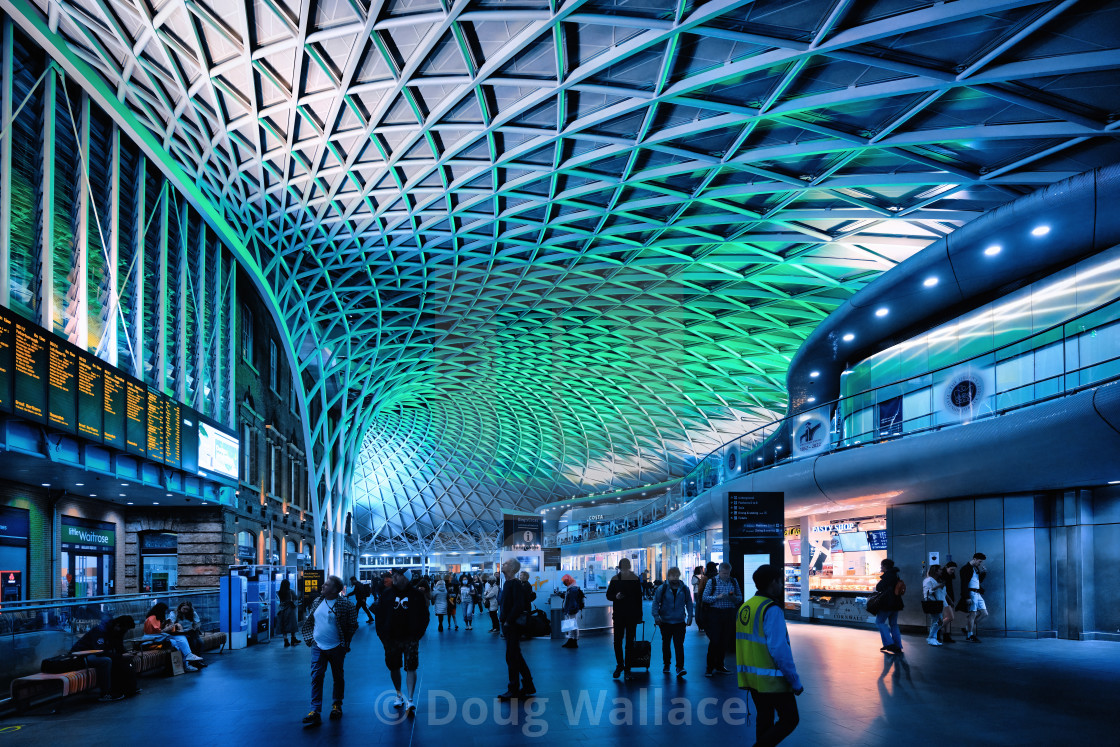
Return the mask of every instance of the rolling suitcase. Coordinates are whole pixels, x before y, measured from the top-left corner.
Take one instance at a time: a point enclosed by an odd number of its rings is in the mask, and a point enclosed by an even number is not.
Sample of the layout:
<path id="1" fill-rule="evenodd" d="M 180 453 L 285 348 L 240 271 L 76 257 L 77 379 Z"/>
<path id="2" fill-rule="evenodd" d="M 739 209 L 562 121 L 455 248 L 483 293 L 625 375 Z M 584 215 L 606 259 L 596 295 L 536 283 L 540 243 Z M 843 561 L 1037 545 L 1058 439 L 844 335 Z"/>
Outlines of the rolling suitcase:
<path id="1" fill-rule="evenodd" d="M 627 654 L 626 663 L 630 669 L 639 668 L 644 668 L 648 671 L 650 667 L 652 655 L 652 646 L 651 641 L 645 639 L 645 624 L 643 620 L 641 624 L 642 632 L 642 639 L 635 639 Z"/>

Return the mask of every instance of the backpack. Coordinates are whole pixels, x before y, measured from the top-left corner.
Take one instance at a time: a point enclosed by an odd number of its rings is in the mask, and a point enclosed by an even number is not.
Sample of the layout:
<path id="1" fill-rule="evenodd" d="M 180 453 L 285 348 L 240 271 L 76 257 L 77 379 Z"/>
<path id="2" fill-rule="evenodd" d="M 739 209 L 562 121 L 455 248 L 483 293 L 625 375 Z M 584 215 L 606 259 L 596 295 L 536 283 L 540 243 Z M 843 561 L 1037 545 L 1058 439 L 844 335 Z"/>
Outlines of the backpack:
<path id="1" fill-rule="evenodd" d="M 902 597 L 906 592 L 906 586 L 903 580 L 899 579 L 896 583 L 894 589 L 894 594 L 899 597 Z"/>
<path id="2" fill-rule="evenodd" d="M 583 612 L 585 605 L 585 595 L 582 589 L 577 587 L 577 597 L 578 609 Z"/>

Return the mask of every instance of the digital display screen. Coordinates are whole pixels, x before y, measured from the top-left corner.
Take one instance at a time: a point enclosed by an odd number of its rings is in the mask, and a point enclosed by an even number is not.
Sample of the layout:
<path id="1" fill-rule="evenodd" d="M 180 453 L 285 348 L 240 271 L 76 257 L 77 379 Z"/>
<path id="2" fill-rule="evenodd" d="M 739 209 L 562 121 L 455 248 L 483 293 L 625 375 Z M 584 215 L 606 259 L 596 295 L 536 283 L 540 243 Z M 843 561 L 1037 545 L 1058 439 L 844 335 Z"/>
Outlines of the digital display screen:
<path id="1" fill-rule="evenodd" d="M 88 355 L 79 355 L 77 359 L 77 431 L 79 435 L 97 441 L 102 441 L 102 412 L 105 404 L 103 390 L 104 368 Z"/>
<path id="2" fill-rule="evenodd" d="M 146 446 L 148 458 L 160 462 L 164 462 L 164 444 L 165 440 L 164 425 L 164 400 L 156 391 L 148 390 L 147 395 L 147 415 Z"/>
<path id="3" fill-rule="evenodd" d="M 103 408 L 102 412 L 103 422 L 102 431 L 104 444 L 123 450 L 125 447 L 125 419 L 126 412 L 125 389 L 126 380 L 124 376 L 110 369 L 105 369 L 102 376 L 103 392 Z"/>
<path id="4" fill-rule="evenodd" d="M 21 416 L 38 423 L 46 423 L 46 384 L 48 364 L 47 360 L 48 352 L 46 333 L 39 328 L 16 321 L 15 325 L 14 368 L 14 412 Z"/>
<path id="5" fill-rule="evenodd" d="M 142 385 L 130 380 L 126 380 L 125 393 L 125 432 L 126 436 L 125 451 L 140 456 L 146 456 L 147 436 L 147 424 L 146 407 L 147 389 Z"/>
<path id="6" fill-rule="evenodd" d="M 170 466 L 178 468 L 182 463 L 182 410 L 181 405 L 166 398 L 163 403 L 164 411 L 164 462 Z"/>
<path id="7" fill-rule="evenodd" d="M 887 535 L 886 530 L 873 530 L 866 532 L 866 536 L 870 550 L 876 551 L 887 550 Z"/>
<path id="8" fill-rule="evenodd" d="M 238 479 L 239 451 L 239 444 L 237 439 L 220 430 L 215 426 L 206 422 L 200 422 L 198 427 L 199 433 L 198 468 L 200 473 L 214 473 L 234 480 Z"/>
<path id="9" fill-rule="evenodd" d="M 49 343 L 48 390 L 48 421 L 54 427 L 70 433 L 76 433 L 77 409 L 77 354 L 75 350 L 53 339 Z"/>
<path id="10" fill-rule="evenodd" d="M 237 438 L 215 422 L 202 423 L 199 413 L 150 388 L 73 344 L 0 307 L 0 410 L 49 427 L 187 471 L 236 481 L 239 467 L 239 443 Z"/>
<path id="11" fill-rule="evenodd" d="M 845 552 L 857 552 L 868 551 L 870 548 L 866 532 L 849 532 L 838 534 L 841 550 Z"/>
<path id="12" fill-rule="evenodd" d="M 14 326 L 12 322 L 0 315 L 0 411 L 12 412 L 12 372 L 13 362 Z"/>

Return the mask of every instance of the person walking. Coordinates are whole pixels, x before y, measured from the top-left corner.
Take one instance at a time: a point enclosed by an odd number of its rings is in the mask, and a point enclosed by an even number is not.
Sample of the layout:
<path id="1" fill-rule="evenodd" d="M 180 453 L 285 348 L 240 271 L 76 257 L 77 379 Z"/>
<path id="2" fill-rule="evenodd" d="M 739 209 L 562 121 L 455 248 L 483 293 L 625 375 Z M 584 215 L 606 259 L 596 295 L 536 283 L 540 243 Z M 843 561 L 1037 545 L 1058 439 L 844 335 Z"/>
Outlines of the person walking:
<path id="1" fill-rule="evenodd" d="M 941 566 L 933 563 L 929 568 L 926 576 L 923 581 L 923 599 L 922 604 L 923 610 L 926 614 L 929 627 L 927 639 L 927 644 L 933 646 L 940 646 L 944 644 L 937 640 L 937 635 L 940 630 L 945 602 L 945 592 L 944 583 L 941 579 Z"/>
<path id="2" fill-rule="evenodd" d="M 536 692 L 531 673 L 521 649 L 521 640 L 530 606 L 523 584 L 518 581 L 517 574 L 521 566 L 518 560 L 511 558 L 502 563 L 501 569 L 506 581 L 503 587 L 499 620 L 504 632 L 506 644 L 506 658 L 508 674 L 508 690 L 497 697 L 502 702 L 533 696 Z"/>
<path id="3" fill-rule="evenodd" d="M 637 625 L 642 622 L 642 590 L 640 578 L 631 571 L 630 559 L 622 558 L 617 565 L 618 572 L 609 582 L 606 597 L 613 605 L 614 650 L 617 664 L 612 677 L 617 678 L 624 673 L 625 680 L 632 679 L 629 658 L 632 654 Z"/>
<path id="4" fill-rule="evenodd" d="M 345 685 L 344 676 L 344 659 L 350 648 L 350 642 L 357 629 L 357 607 L 341 594 L 344 588 L 342 580 L 336 576 L 330 576 L 322 586 L 319 597 L 313 602 L 304 620 L 300 630 L 303 641 L 312 649 L 311 670 L 312 685 L 310 710 L 303 720 L 303 724 L 312 725 L 321 723 L 321 713 L 323 695 L 323 686 L 328 663 L 332 672 L 332 706 L 330 720 L 341 719 Z"/>
<path id="5" fill-rule="evenodd" d="M 490 633 L 500 633 L 500 624 L 498 614 L 498 601 L 499 590 L 497 575 L 489 578 L 484 595 L 484 602 L 488 610 L 492 625 Z"/>
<path id="6" fill-rule="evenodd" d="M 456 632 L 459 628 L 456 613 L 460 596 L 460 588 L 453 575 L 448 573 L 444 580 L 448 591 L 447 604 L 448 628 L 450 629 L 453 623 Z"/>
<path id="7" fill-rule="evenodd" d="M 767 747 L 778 744 L 793 732 L 800 721 L 795 697 L 805 692 L 794 662 L 784 615 L 784 574 L 782 568 L 763 564 L 754 573 L 752 579 L 757 592 L 739 608 L 735 625 L 737 674 L 738 686 L 749 691 L 758 711 L 756 722 L 756 747 Z"/>
<path id="8" fill-rule="evenodd" d="M 578 638 L 579 630 L 578 625 L 579 617 L 584 605 L 584 594 L 573 577 L 569 574 L 565 574 L 561 580 L 565 587 L 562 606 L 565 622 L 571 621 L 571 626 L 565 633 L 566 641 L 561 647 L 565 648 L 578 648 Z"/>
<path id="9" fill-rule="evenodd" d="M 672 566 L 667 573 L 667 582 L 660 585 L 655 592 L 651 610 L 655 625 L 659 627 L 662 636 L 663 672 L 668 673 L 671 665 L 670 642 L 672 642 L 676 655 L 676 677 L 683 677 L 687 674 L 684 664 L 684 651 L 683 644 L 687 626 L 691 624 L 694 610 L 690 590 L 682 583 L 680 569 Z"/>
<path id="10" fill-rule="evenodd" d="M 474 608 L 472 597 L 473 592 L 472 585 L 469 581 L 461 584 L 460 589 L 460 608 L 461 606 L 465 630 L 469 631 L 473 630 Z"/>
<path id="11" fill-rule="evenodd" d="M 296 635 L 298 628 L 296 598 L 291 588 L 290 580 L 286 578 L 281 581 L 280 589 L 277 594 L 279 602 L 277 618 L 277 629 L 283 637 L 285 647 L 294 647 L 298 645 Z"/>
<path id="12" fill-rule="evenodd" d="M 943 643 L 955 643 L 956 641 L 951 634 L 954 617 L 954 609 L 957 603 L 957 599 L 954 586 L 956 574 L 958 567 L 957 562 L 950 561 L 941 568 L 940 580 L 944 585 L 944 607 L 941 625 L 937 635 L 937 640 Z"/>
<path id="13" fill-rule="evenodd" d="M 958 604 L 957 609 L 966 613 L 966 625 L 961 628 L 967 642 L 981 642 L 976 635 L 976 627 L 979 621 L 988 614 L 985 600 L 983 596 L 984 590 L 981 585 L 988 573 L 982 562 L 986 560 L 986 554 L 978 552 L 973 555 L 971 560 L 962 567 L 960 572 L 961 582 L 961 600 Z"/>
<path id="14" fill-rule="evenodd" d="M 430 622 L 430 616 L 427 600 L 421 589 L 410 582 L 407 569 L 395 569 L 392 573 L 392 585 L 382 591 L 377 609 L 375 630 L 384 647 L 386 665 L 396 692 L 394 708 L 404 708 L 409 716 L 415 712 L 415 701 L 419 655 L 419 642 L 423 637 Z M 403 667 L 407 688 L 407 697 L 401 692 L 402 680 L 400 671 Z"/>
<path id="15" fill-rule="evenodd" d="M 714 674 L 732 674 L 725 664 L 725 657 L 729 642 L 733 637 L 736 611 L 743 600 L 743 595 L 736 579 L 732 578 L 730 564 L 725 562 L 718 565 L 718 574 L 707 581 L 703 594 L 703 599 L 705 606 L 705 627 L 709 640 L 705 677 L 710 677 Z"/>
<path id="16" fill-rule="evenodd" d="M 350 580 L 351 590 L 346 596 L 349 598 L 354 598 L 357 609 L 365 611 L 367 615 L 367 625 L 374 622 L 373 616 L 367 604 L 367 601 L 372 592 L 368 585 L 359 581 L 356 577 L 351 576 Z"/>
<path id="17" fill-rule="evenodd" d="M 900 578 L 898 570 L 890 558 L 881 561 L 881 579 L 877 584 L 875 590 L 883 595 L 879 611 L 876 616 L 876 624 L 880 631 L 882 643 L 881 651 L 888 654 L 902 654 L 901 638 L 897 622 L 898 613 L 904 608 L 901 592 L 905 592 L 905 587 Z"/>
<path id="18" fill-rule="evenodd" d="M 447 585 L 443 578 L 439 578 L 436 582 L 432 589 L 432 599 L 434 610 L 438 620 L 438 625 L 437 632 L 444 632 L 444 618 L 447 614 L 448 602 L 448 592 Z"/>

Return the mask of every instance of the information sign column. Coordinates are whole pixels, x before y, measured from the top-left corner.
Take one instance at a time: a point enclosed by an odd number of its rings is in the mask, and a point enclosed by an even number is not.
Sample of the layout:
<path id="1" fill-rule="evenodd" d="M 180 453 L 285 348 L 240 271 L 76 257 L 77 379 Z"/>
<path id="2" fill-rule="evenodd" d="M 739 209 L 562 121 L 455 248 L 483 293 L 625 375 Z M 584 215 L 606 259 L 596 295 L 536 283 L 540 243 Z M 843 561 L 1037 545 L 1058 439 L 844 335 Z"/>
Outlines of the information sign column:
<path id="1" fill-rule="evenodd" d="M 741 582 L 745 598 L 752 596 L 755 587 L 752 578 L 755 569 L 767 563 L 781 571 L 784 567 L 784 493 L 776 492 L 742 493 L 738 492 L 728 492 L 725 534 L 727 541 L 727 558 L 732 567 L 732 572 Z"/>

